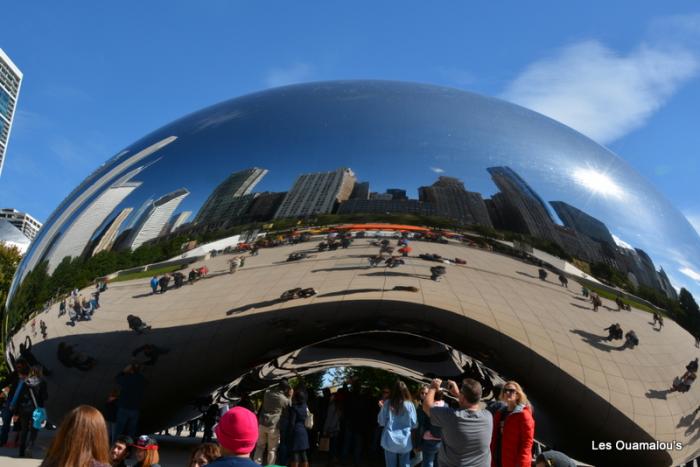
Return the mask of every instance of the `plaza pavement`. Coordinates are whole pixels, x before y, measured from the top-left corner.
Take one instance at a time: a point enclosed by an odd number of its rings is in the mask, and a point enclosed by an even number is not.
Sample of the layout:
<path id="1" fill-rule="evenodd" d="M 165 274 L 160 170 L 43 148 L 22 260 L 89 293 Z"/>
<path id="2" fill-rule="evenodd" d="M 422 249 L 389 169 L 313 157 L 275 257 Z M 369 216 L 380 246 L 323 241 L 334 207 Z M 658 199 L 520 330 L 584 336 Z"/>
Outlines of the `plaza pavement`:
<path id="1" fill-rule="evenodd" d="M 600 312 L 592 312 L 591 305 L 580 296 L 580 286 L 572 280 L 566 290 L 551 273 L 545 283 L 537 278 L 537 267 L 503 255 L 460 245 L 412 241 L 413 252 L 405 265 L 395 269 L 368 268 L 367 256 L 378 251 L 365 239 L 357 239 L 349 249 L 311 253 L 311 258 L 295 262 L 285 262 L 290 252 L 315 248 L 316 242 L 260 250 L 259 256 L 246 258 L 245 266 L 233 275 L 226 274 L 229 255 L 217 256 L 206 261 L 211 277 L 162 295 L 151 295 L 147 278 L 111 284 L 109 290 L 101 296 L 101 306 L 91 321 L 77 323 L 75 327 L 65 326 L 66 317 L 57 318 L 57 305 L 37 318 L 45 321 L 49 327 L 48 346 L 40 346 L 41 336 L 32 336 L 40 361 L 63 372 L 59 387 L 49 385 L 53 398 L 60 397 L 72 406 L 80 401 L 103 401 L 112 386 L 112 376 L 132 358 L 128 351 L 145 342 L 145 338 L 127 331 L 126 314 L 136 314 L 158 331 L 211 322 L 221 332 L 194 327 L 192 333 L 163 336 L 155 344 L 172 350 L 159 359 L 173 362 L 175 366 L 148 368 L 147 378 L 167 380 L 172 392 L 207 373 L 201 366 L 202 354 L 193 355 L 192 346 L 197 342 L 206 341 L 215 349 L 227 343 L 248 342 L 255 338 L 244 330 L 235 335 L 221 335 L 229 320 L 243 320 L 305 305 L 328 305 L 336 315 L 343 312 L 343 303 L 397 302 L 430 306 L 479 323 L 506 339 L 532 351 L 526 361 L 535 369 L 550 364 L 591 392 L 577 395 L 575 401 L 584 411 L 591 394 L 610 404 L 610 408 L 594 401 L 590 409 L 600 411 L 600 424 L 605 428 L 629 420 L 655 440 L 684 442 L 685 449 L 668 453 L 676 461 L 697 456 L 700 421 L 692 413 L 700 403 L 700 390 L 695 386 L 686 394 L 666 393 L 674 377 L 681 375 L 686 364 L 698 355 L 692 336 L 668 318 L 662 331 L 653 330 L 650 313 L 638 310 L 616 312 L 614 303 L 604 299 Z M 61 369 L 54 356 L 57 341 L 69 338 L 99 362 L 91 373 Z M 429 268 L 437 264 L 417 258 L 419 253 L 436 253 L 448 258 L 466 258 L 468 265 L 447 265 L 447 275 L 439 282 L 429 281 Z M 618 321 L 624 330 L 635 329 L 641 344 L 634 349 L 618 350 L 620 340 L 612 343 L 599 339 L 607 334 L 604 328 Z M 281 292 L 295 287 L 314 287 L 320 294 L 307 300 L 278 301 Z M 119 341 L 98 338 L 102 333 L 126 331 Z M 391 289 L 397 285 L 418 287 L 418 293 L 397 292 Z M 15 347 L 31 332 L 28 324 L 14 338 Z M 156 404 L 167 395 L 150 395 L 146 402 Z M 553 391 L 563 377 L 553 375 Z M 279 327 L 295 325 L 281 320 Z M 85 377 L 97 383 L 84 384 Z M 91 337 L 81 342 L 80 336 Z"/>

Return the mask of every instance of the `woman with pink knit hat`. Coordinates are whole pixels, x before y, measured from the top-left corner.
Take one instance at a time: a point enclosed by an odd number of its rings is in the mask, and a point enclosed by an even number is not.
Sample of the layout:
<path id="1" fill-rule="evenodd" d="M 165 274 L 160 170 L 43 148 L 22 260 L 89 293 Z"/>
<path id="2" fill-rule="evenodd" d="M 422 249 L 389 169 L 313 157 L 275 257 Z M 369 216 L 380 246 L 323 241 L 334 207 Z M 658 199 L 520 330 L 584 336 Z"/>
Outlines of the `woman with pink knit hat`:
<path id="1" fill-rule="evenodd" d="M 250 459 L 250 453 L 254 450 L 258 437 L 258 423 L 257 418 L 254 413 L 242 407 L 238 406 L 231 409 L 223 415 L 215 429 L 216 438 L 221 446 L 222 457 L 207 465 L 214 467 L 261 467 L 256 463 Z"/>

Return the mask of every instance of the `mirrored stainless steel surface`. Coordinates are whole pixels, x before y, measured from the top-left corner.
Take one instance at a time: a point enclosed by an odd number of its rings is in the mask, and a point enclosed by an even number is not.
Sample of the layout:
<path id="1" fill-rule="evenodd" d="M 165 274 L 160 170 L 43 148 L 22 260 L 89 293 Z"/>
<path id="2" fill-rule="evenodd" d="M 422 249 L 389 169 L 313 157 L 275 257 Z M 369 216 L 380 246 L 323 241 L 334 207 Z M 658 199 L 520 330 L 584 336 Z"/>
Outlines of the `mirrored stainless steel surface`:
<path id="1" fill-rule="evenodd" d="M 135 358 L 144 363 L 148 383 L 142 419 L 144 429 L 158 429 L 193 417 L 195 400 L 231 390 L 231 384 L 257 373 L 256 382 L 275 374 L 275 359 L 304 356 L 303 371 L 340 361 L 393 366 L 405 373 L 425 374 L 429 366 L 398 359 L 390 344 L 363 355 L 358 336 L 329 347 L 318 343 L 378 331 L 427 338 L 439 348 L 476 359 L 493 373 L 520 381 L 536 403 L 537 439 L 560 447 L 587 462 L 618 460 L 620 452 L 591 451 L 590 440 L 683 441 L 685 449 L 646 451 L 641 459 L 666 464 L 691 458 L 698 448 L 697 438 L 678 423 L 700 403 L 698 394 L 662 393 L 695 354 L 694 337 L 669 319 L 661 332 L 650 327 L 649 304 L 623 293 L 624 300 L 636 300 L 632 311 L 615 312 L 616 304 L 605 298 L 598 313 L 580 293 L 582 287 L 618 292 L 590 275 L 590 265 L 607 265 L 632 287 L 645 287 L 676 300 L 678 285 L 696 291 L 681 270 L 700 271 L 700 239 L 684 217 L 625 161 L 582 135 L 546 117 L 503 101 L 442 87 L 401 82 L 341 81 L 288 86 L 240 97 L 188 115 L 134 142 L 97 169 L 58 206 L 29 248 L 14 279 L 2 325 L 10 359 L 32 358 L 49 369 L 50 413 L 56 418 L 78 403 L 101 404 L 114 385 L 113 376 Z M 615 322 L 635 331 L 641 343 L 634 350 L 606 341 L 604 328 Z M 151 276 L 169 279 L 151 289 Z M 379 252 L 385 237 L 394 252 Z M 401 252 L 400 238 L 405 238 L 410 249 Z"/>

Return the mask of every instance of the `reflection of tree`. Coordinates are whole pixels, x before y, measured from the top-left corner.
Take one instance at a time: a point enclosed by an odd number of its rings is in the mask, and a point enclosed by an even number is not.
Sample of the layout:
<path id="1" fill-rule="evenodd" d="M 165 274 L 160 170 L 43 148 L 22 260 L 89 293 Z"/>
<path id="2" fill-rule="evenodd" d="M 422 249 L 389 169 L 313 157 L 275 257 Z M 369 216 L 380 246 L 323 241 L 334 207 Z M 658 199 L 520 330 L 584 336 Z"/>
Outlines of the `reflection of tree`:
<path id="1" fill-rule="evenodd" d="M 382 369 L 369 367 L 345 367 L 343 368 L 337 368 L 330 371 L 331 378 L 334 385 L 341 386 L 346 383 L 350 384 L 352 380 L 358 381 L 363 387 L 368 388 L 373 395 L 379 396 L 383 388 L 393 388 L 398 378 L 405 382 L 412 394 L 416 394 L 419 386 L 417 382 L 413 380 L 399 376 L 392 372 L 386 371 Z"/>
<path id="2" fill-rule="evenodd" d="M 181 245 L 191 238 L 179 236 L 160 241 L 143 245 L 134 251 L 103 251 L 88 259 L 65 257 L 50 276 L 48 272 L 48 262 L 44 260 L 26 275 L 13 298 L 7 318 L 7 331 L 11 334 L 20 328 L 22 324 L 31 318 L 32 314 L 41 310 L 52 300 L 64 296 L 70 291 L 76 288 L 81 289 L 93 284 L 96 279 L 120 270 L 152 263 L 171 258 L 181 253 Z"/>

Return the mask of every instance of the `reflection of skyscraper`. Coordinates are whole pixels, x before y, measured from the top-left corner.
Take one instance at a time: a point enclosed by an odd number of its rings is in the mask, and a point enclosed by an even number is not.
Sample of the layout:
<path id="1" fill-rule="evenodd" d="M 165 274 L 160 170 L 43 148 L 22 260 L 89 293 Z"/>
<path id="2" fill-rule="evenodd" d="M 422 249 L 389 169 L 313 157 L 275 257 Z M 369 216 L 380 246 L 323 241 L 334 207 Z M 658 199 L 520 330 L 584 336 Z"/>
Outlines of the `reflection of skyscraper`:
<path id="1" fill-rule="evenodd" d="M 386 190 L 386 194 L 387 193 L 392 195 L 392 199 L 397 200 L 407 200 L 408 198 L 406 192 L 406 190 L 395 188 L 391 188 Z"/>
<path id="2" fill-rule="evenodd" d="M 637 253 L 638 262 L 641 272 L 637 277 L 641 283 L 658 290 L 661 290 L 661 286 L 655 266 L 649 255 L 643 250 L 639 248 L 635 248 L 635 252 Z"/>
<path id="3" fill-rule="evenodd" d="M 598 241 L 614 246 L 615 243 L 611 234 L 604 223 L 571 205 L 561 201 L 551 201 L 550 204 L 554 209 L 564 225 Z"/>
<path id="4" fill-rule="evenodd" d="M 109 251 L 113 246 L 120 228 L 129 215 L 134 210 L 130 206 L 121 210 L 119 214 L 105 227 L 100 235 L 96 238 L 97 244 L 92 252 L 92 256 L 93 256 L 102 251 Z"/>
<path id="5" fill-rule="evenodd" d="M 546 206 L 537 193 L 514 171 L 508 167 L 492 167 L 487 169 L 500 192 L 494 196 L 492 207 L 497 210 L 506 210 L 510 213 L 506 215 L 499 212 L 498 218 L 506 224 L 500 227 L 518 231 L 537 237 L 557 241 L 558 237 L 553 228 L 554 223 Z"/>
<path id="6" fill-rule="evenodd" d="M 350 199 L 340 203 L 337 213 L 342 214 L 410 214 L 428 216 L 435 216 L 436 214 L 431 203 L 416 200 L 372 199 Z"/>
<path id="7" fill-rule="evenodd" d="M 349 168 L 341 168 L 331 172 L 305 174 L 298 177 L 292 188 L 287 194 L 274 218 L 300 217 L 318 214 L 332 213 L 337 203 L 347 200 L 352 192 L 356 181 L 354 173 Z"/>
<path id="8" fill-rule="evenodd" d="M 247 218 L 254 222 L 260 222 L 267 221 L 273 218 L 277 210 L 281 204 L 287 192 L 261 192 L 257 196 L 251 205 L 247 214 Z"/>
<path id="9" fill-rule="evenodd" d="M 251 199 L 242 200 L 241 198 L 249 194 L 252 190 L 268 172 L 267 170 L 253 167 L 237 172 L 233 173 L 217 186 L 207 199 L 198 213 L 194 222 L 197 224 L 226 224 L 233 218 L 240 215 L 245 212 L 250 205 Z"/>
<path id="10" fill-rule="evenodd" d="M 369 193 L 370 187 L 369 182 L 355 182 L 352 192 L 349 199 L 358 199 L 365 200 L 369 199 Z"/>
<path id="11" fill-rule="evenodd" d="M 186 189 L 182 188 L 163 196 L 151 204 L 141 217 L 133 228 L 129 245 L 130 249 L 136 249 L 144 243 L 157 237 L 180 203 L 190 192 Z"/>
<path id="12" fill-rule="evenodd" d="M 658 276 L 662 289 L 668 298 L 672 300 L 678 300 L 678 295 L 675 289 L 672 285 L 670 281 L 663 268 L 661 267 L 658 272 Z"/>
<path id="13" fill-rule="evenodd" d="M 4 50 L 0 49 L 0 174 L 2 171 L 6 150 L 8 143 L 14 115 L 23 75 L 22 73 L 3 51 Z"/>
<path id="14" fill-rule="evenodd" d="M 449 218 L 465 225 L 472 225 L 477 224 L 491 227 L 492 225 L 486 206 L 480 194 L 466 190 L 462 181 L 452 177 L 440 176 L 432 186 L 419 187 L 419 200 L 432 204 L 438 216 Z"/>
<path id="15" fill-rule="evenodd" d="M 142 183 L 128 181 L 143 169 L 139 168 L 130 172 L 118 180 L 107 189 L 102 192 L 92 203 L 88 205 L 61 235 L 48 257 L 49 263 L 48 272 L 52 273 L 61 261 L 66 257 L 76 257 L 81 256 L 95 232 L 116 207 Z"/>
<path id="16" fill-rule="evenodd" d="M 184 211 L 175 215 L 164 227 L 163 231 L 160 235 L 165 235 L 174 232 L 179 227 L 186 222 L 189 217 L 192 213 L 191 211 Z"/>
<path id="17" fill-rule="evenodd" d="M 123 172 L 135 164 L 177 140 L 177 136 L 170 136 L 159 141 L 131 156 L 125 158 L 105 173 L 100 176 L 100 168 L 92 174 L 74 190 L 68 196 L 57 208 L 48 220 L 49 227 L 40 231 L 37 239 L 38 243 L 33 246 L 31 255 L 26 261 L 21 263 L 13 281 L 12 290 L 23 279 L 29 271 L 33 270 L 38 263 L 46 258 L 47 253 L 51 251 L 51 247 L 59 240 L 59 232 L 71 219 L 74 213 L 82 209 L 87 201 Z M 115 160 L 125 156 L 127 152 L 123 152 L 113 158 Z"/>

